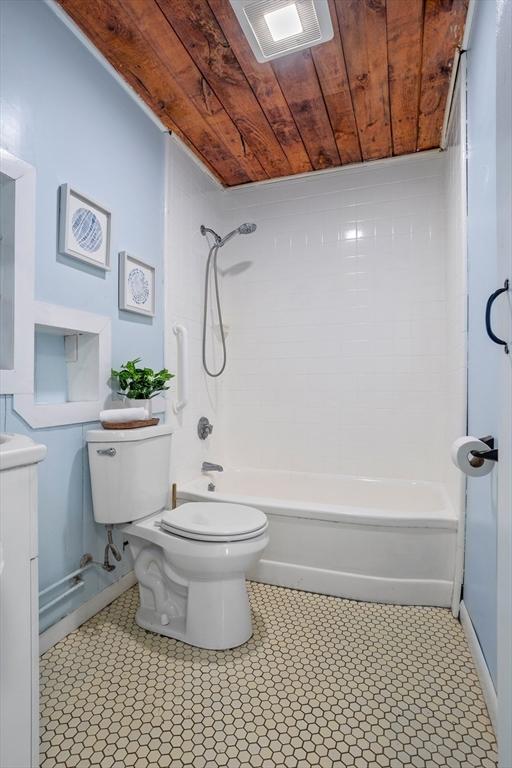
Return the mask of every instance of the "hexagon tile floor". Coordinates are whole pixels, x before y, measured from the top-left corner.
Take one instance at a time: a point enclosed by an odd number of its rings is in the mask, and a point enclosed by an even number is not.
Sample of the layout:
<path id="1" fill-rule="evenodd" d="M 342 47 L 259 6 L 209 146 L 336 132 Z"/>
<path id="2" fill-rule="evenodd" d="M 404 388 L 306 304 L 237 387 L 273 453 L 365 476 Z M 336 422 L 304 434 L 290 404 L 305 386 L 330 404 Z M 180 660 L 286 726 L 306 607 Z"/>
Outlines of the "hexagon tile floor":
<path id="1" fill-rule="evenodd" d="M 42 717 L 41 768 L 100 766 L 104 768 L 149 767 L 236 768 L 240 766 L 306 768 L 405 768 L 492 768 L 496 765 L 495 742 L 475 672 L 460 625 L 447 610 L 362 603 L 259 584 L 249 585 L 255 628 L 253 639 L 240 648 L 224 652 L 204 651 L 138 628 L 133 619 L 138 602 L 137 588 L 132 589 L 42 656 L 41 713 Z"/>

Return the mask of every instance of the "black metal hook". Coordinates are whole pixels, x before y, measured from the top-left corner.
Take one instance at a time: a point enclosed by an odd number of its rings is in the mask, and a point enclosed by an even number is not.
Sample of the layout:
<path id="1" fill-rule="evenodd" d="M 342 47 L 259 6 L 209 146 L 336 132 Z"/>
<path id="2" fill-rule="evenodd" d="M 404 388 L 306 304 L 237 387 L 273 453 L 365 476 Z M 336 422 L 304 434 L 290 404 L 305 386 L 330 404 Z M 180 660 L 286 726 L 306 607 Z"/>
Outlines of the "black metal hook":
<path id="1" fill-rule="evenodd" d="M 494 437 L 489 435 L 479 439 L 488 446 L 488 450 L 481 451 L 475 450 L 470 452 L 472 457 L 469 461 L 470 464 L 475 467 L 479 467 L 483 465 L 484 461 L 498 461 L 498 450 L 495 446 L 495 441 Z"/>
<path id="2" fill-rule="evenodd" d="M 491 322 L 491 312 L 494 301 L 503 293 L 509 291 L 509 280 L 506 279 L 503 287 L 492 293 L 487 302 L 486 307 L 485 318 L 486 328 L 488 335 L 493 342 L 499 345 L 504 346 L 504 350 L 506 354 L 510 353 L 508 344 L 505 340 L 501 339 L 493 332 Z"/>

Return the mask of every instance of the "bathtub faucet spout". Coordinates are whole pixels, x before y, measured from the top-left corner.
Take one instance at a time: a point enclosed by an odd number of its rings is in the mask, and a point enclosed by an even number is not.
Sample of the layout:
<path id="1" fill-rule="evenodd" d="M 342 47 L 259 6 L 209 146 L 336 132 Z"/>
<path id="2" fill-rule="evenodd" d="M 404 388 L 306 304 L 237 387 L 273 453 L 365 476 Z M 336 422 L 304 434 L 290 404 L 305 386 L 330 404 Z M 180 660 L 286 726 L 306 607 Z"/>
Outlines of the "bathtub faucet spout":
<path id="1" fill-rule="evenodd" d="M 213 463 L 207 462 L 206 461 L 202 463 L 202 471 L 205 472 L 210 472 L 212 471 L 221 472 L 223 471 L 223 467 L 221 465 Z"/>

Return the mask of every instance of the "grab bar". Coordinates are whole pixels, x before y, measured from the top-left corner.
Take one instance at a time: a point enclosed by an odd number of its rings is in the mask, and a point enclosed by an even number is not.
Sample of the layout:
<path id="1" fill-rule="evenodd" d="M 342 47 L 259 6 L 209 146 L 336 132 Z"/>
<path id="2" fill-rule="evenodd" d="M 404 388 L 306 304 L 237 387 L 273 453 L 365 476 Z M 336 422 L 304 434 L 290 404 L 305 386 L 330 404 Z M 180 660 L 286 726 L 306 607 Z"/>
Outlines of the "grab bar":
<path id="1" fill-rule="evenodd" d="M 184 409 L 188 402 L 189 381 L 188 342 L 188 333 L 186 328 L 180 324 L 173 325 L 173 331 L 177 338 L 177 354 L 178 376 L 178 398 L 173 404 L 173 410 L 176 415 Z"/>

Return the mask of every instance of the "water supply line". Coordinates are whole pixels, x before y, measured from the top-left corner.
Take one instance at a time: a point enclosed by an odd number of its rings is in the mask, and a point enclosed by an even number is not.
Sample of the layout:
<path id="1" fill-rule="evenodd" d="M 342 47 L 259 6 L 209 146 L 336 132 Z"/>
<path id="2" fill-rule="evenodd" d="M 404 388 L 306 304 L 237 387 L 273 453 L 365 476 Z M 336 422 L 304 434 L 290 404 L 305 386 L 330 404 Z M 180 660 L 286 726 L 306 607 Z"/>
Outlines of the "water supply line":
<path id="1" fill-rule="evenodd" d="M 102 566 L 104 570 L 110 572 L 115 569 L 115 565 L 110 564 L 109 559 L 109 553 L 111 553 L 117 562 L 120 562 L 122 558 L 122 555 L 119 551 L 113 540 L 113 526 L 114 525 L 110 524 L 105 526 L 107 533 L 107 542 L 104 553 L 104 561 Z"/>

